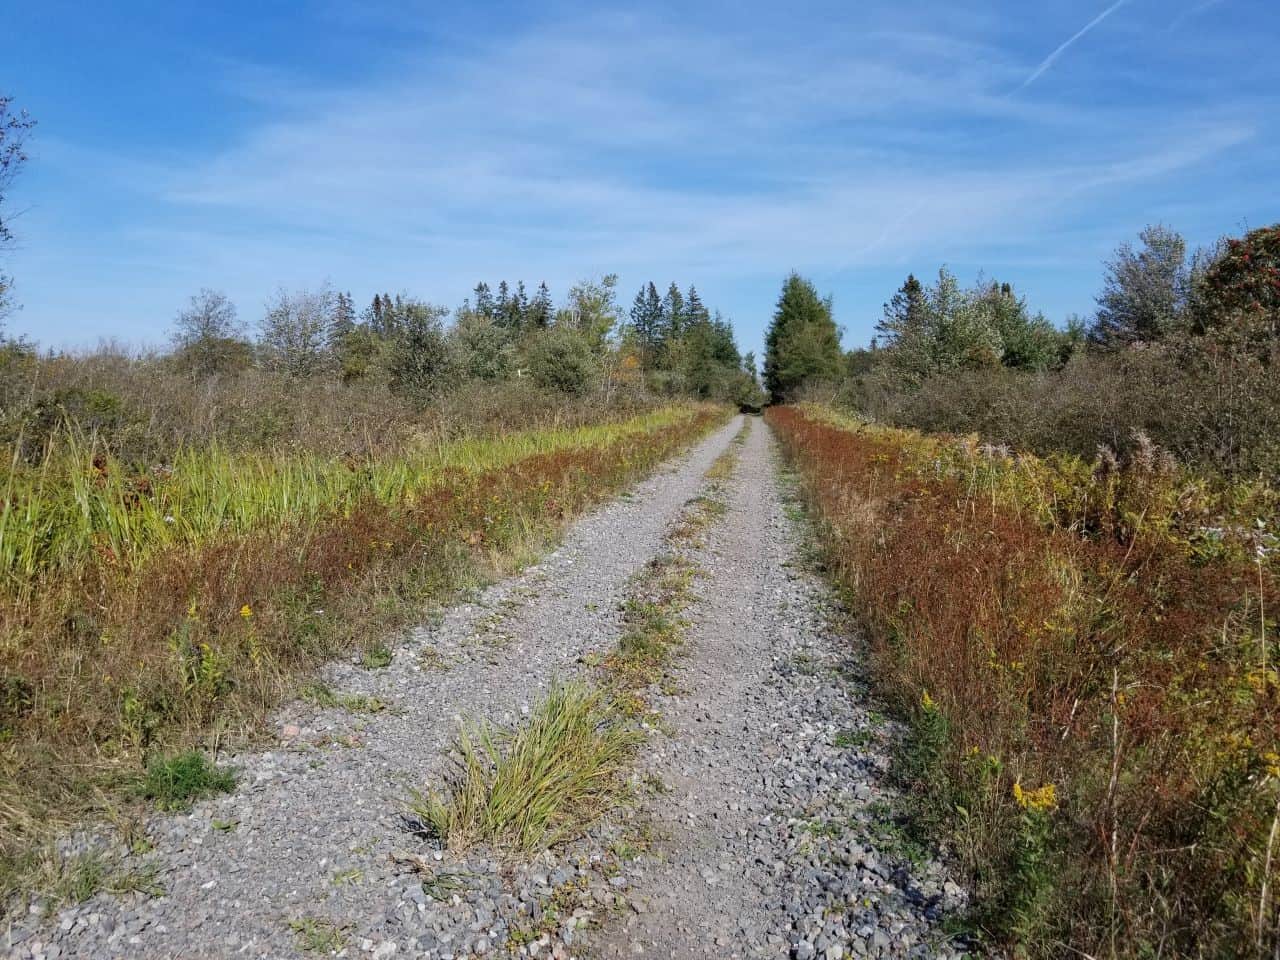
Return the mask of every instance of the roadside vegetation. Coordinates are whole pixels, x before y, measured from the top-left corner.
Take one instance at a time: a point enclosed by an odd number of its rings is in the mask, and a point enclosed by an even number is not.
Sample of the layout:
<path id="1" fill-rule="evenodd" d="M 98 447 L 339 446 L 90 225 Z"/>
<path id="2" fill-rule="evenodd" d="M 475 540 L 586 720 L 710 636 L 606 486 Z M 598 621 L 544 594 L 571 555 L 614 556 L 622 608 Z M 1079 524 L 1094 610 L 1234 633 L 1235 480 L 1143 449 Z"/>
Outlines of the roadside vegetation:
<path id="1" fill-rule="evenodd" d="M 849 590 L 872 639 L 877 678 L 913 729 L 895 769 L 912 791 L 914 829 L 951 849 L 965 869 L 975 895 L 974 924 L 995 942 L 1027 956 L 1272 956 L 1280 947 L 1280 680 L 1275 611 L 1280 608 L 1277 383 L 1273 368 L 1280 349 L 1280 225 L 1189 255 L 1180 236 L 1164 227 L 1150 228 L 1111 260 L 1095 318 L 1056 328 L 1006 285 L 985 280 L 965 290 L 945 268 L 932 286 L 909 279 L 888 304 L 872 347 L 845 355 L 835 376 L 831 351 L 788 350 L 785 336 L 765 370 L 793 372 L 770 384 L 775 400 L 820 401 L 771 408 L 767 416 L 802 474 L 832 571 Z M 826 324 L 831 307 L 810 289 L 797 298 L 794 277 L 785 286 L 774 329 Z"/>

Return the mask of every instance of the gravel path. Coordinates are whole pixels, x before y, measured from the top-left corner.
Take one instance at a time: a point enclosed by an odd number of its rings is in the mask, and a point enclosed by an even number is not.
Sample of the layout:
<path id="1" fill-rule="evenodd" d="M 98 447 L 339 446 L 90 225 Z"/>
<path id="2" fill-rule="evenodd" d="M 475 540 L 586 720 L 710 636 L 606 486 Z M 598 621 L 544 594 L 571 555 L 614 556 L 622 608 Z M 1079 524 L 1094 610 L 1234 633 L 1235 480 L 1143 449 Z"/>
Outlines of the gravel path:
<path id="1" fill-rule="evenodd" d="M 893 730 L 868 707 L 857 649 L 831 623 L 840 612 L 830 590 L 801 560 L 802 533 L 788 511 L 771 436 L 760 422 L 748 437 L 728 492 L 727 512 L 697 559 L 705 570 L 686 662 L 681 669 L 682 691 L 657 704 L 674 734 L 656 741 L 645 767 L 672 789 L 643 812 L 667 840 L 629 869 L 632 914 L 622 923 L 607 924 L 591 941 L 597 957 L 951 957 L 964 952 L 935 931 L 944 909 L 960 907 L 964 895 L 935 861 L 910 862 L 893 826 L 893 794 L 882 785 Z"/>
<path id="2" fill-rule="evenodd" d="M 911 854 L 893 827 L 893 794 L 882 782 L 894 729 L 868 707 L 859 651 L 833 623 L 840 613 L 829 590 L 802 561 L 803 532 L 791 515 L 772 439 L 764 424 L 754 420 L 731 477 L 718 483 L 725 510 L 701 538 L 667 540 L 692 498 L 709 490 L 704 474 L 744 422 L 740 416 L 676 463 L 572 528 L 561 547 L 538 564 L 414 632 L 385 670 L 335 664 L 325 678 L 337 693 L 376 697 L 387 706 L 374 713 L 292 704 L 278 715 L 279 747 L 234 759 L 241 777 L 235 794 L 201 804 L 188 816 L 155 818 L 149 830 L 164 895 L 98 896 L 43 921 L 35 914 L 0 942 L 16 958 L 103 957 L 175 958 L 343 956 L 456 958 L 511 954 L 543 958 L 957 956 L 965 951 L 938 933 L 938 920 L 964 900 L 939 863 Z M 666 725 L 648 736 L 635 781 L 638 800 L 570 846 L 519 864 L 435 850 L 404 813 L 411 788 L 440 782 L 460 717 L 516 723 L 555 679 L 581 673 L 622 635 L 621 608 L 648 561 L 663 551 L 677 552 L 704 573 L 696 582 L 688 646 L 675 669 L 676 685 L 648 692 Z"/>
<path id="3" fill-rule="evenodd" d="M 405 830 L 403 809 L 411 787 L 439 780 L 460 716 L 512 722 L 525 713 L 554 679 L 574 673 L 581 656 L 616 644 L 620 628 L 619 606 L 630 579 L 657 550 L 666 528 L 702 483 L 703 474 L 740 426 L 738 417 L 676 463 L 633 488 L 629 495 L 577 523 L 559 548 L 520 576 L 486 589 L 476 602 L 452 608 L 439 624 L 418 629 L 383 671 L 337 664 L 326 679 L 337 692 L 376 696 L 388 705 L 378 714 L 360 714 L 293 703 L 277 718 L 283 741 L 277 750 L 234 758 L 241 784 L 233 795 L 199 804 L 190 816 L 158 818 L 149 831 L 165 895 L 156 898 L 99 896 L 56 914 L 52 923 L 12 926 L 0 941 L 16 957 L 297 957 L 301 943 L 330 931 L 348 943 L 350 956 L 367 946 L 374 955 L 457 955 L 498 947 L 506 935 L 500 925 L 490 938 L 497 909 L 444 902 L 467 910 L 428 909 L 420 877 L 392 859 L 394 853 L 422 846 Z M 501 907 L 502 882 L 493 866 L 480 863 L 467 872 L 485 878 L 494 903 Z"/>

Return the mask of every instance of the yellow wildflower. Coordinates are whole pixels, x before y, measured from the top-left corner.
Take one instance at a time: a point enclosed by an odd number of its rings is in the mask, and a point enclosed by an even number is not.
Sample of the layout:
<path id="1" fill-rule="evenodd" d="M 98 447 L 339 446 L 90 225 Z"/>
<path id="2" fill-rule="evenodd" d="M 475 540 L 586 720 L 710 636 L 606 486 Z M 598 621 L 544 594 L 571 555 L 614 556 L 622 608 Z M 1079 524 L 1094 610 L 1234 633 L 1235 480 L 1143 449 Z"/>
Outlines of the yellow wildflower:
<path id="1" fill-rule="evenodd" d="M 253 611 L 251 605 L 247 603 L 240 608 L 240 615 L 245 621 L 253 617 Z"/>
<path id="2" fill-rule="evenodd" d="M 926 711 L 934 709 L 936 705 L 935 702 L 927 690 L 923 690 L 921 697 L 921 707 Z"/>
<path id="3" fill-rule="evenodd" d="M 1262 758 L 1265 764 L 1265 771 L 1269 777 L 1280 779 L 1280 755 L 1273 751 L 1263 754 Z"/>
<path id="4" fill-rule="evenodd" d="M 1022 808 L 1034 811 L 1045 811 L 1054 809 L 1057 805 L 1055 786 L 1051 783 L 1029 791 L 1024 789 L 1018 779 L 1013 786 L 1013 796 L 1015 800 Z"/>

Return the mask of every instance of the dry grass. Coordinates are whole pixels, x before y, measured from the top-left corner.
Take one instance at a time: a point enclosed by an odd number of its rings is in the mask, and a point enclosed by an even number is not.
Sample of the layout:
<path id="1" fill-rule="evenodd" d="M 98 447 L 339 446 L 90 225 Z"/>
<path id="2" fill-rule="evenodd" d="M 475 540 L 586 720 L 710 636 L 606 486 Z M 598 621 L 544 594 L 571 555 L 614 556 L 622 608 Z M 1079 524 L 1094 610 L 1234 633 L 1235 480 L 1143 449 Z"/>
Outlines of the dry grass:
<path id="1" fill-rule="evenodd" d="M 816 409 L 774 408 L 768 417 L 802 473 L 832 567 L 851 590 L 871 632 L 878 677 L 914 725 L 914 738 L 898 768 L 917 799 L 917 821 L 956 849 L 978 896 L 977 922 L 992 936 L 1034 956 L 1271 956 L 1280 943 L 1274 835 L 1280 800 L 1280 684 L 1277 680 L 1274 614 L 1280 599 L 1275 557 L 1273 497 L 1254 485 L 1219 487 L 1181 470 L 1148 446 L 1124 462 L 1016 456 L 972 442 L 856 424 Z"/>
<path id="2" fill-rule="evenodd" d="M 346 466 L 304 454 L 249 455 L 261 492 L 233 468 L 240 455 L 211 454 L 190 464 L 224 464 L 220 480 L 193 473 L 145 487 L 116 480 L 115 460 L 102 464 L 82 462 L 83 482 L 26 487 L 28 494 L 101 504 L 69 520 L 83 529 L 64 541 L 88 546 L 49 553 L 0 593 L 0 728 L 0 867 L 18 868 L 28 850 L 57 825 L 122 804 L 148 756 L 254 732 L 273 705 L 299 692 L 309 672 L 324 659 L 384 643 L 388 631 L 533 551 L 575 514 L 628 483 L 728 416 L 722 407 L 679 406 L 611 423 L 512 434 L 415 449 L 411 459 Z M 165 523 L 162 502 L 190 507 L 182 524 Z M 115 530 L 126 530 L 121 549 L 104 549 Z M 180 485 L 183 497 L 165 501 L 164 482 Z M 257 511 L 248 523 L 225 519 L 244 510 Z M 330 500 L 336 482 L 350 492 Z M 139 521 L 139 516 L 159 517 L 161 526 Z M 384 487 L 378 478 L 403 478 Z"/>

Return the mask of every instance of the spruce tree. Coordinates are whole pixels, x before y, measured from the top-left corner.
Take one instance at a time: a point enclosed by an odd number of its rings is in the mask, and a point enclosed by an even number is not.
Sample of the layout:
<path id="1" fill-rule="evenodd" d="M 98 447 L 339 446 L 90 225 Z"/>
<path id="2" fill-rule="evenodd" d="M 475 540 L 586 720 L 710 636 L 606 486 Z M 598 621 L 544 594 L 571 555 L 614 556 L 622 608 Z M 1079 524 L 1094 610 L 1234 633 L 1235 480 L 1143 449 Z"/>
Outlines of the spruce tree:
<path id="1" fill-rule="evenodd" d="M 551 297 L 547 285 L 544 280 L 539 286 L 526 312 L 526 325 L 531 329 L 546 329 L 550 324 L 553 310 Z"/>
<path id="2" fill-rule="evenodd" d="M 793 272 L 785 281 L 769 328 L 766 334 L 765 385 L 773 402 L 783 402 L 809 379 L 834 379 L 840 375 L 842 367 L 839 332 L 832 317 L 831 301 L 820 297 L 810 281 Z"/>

